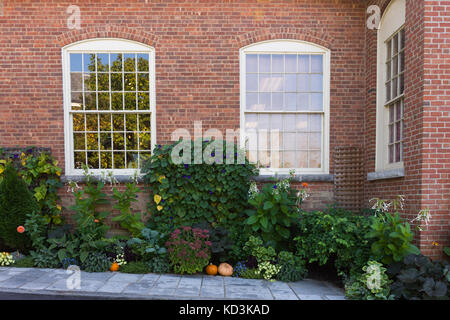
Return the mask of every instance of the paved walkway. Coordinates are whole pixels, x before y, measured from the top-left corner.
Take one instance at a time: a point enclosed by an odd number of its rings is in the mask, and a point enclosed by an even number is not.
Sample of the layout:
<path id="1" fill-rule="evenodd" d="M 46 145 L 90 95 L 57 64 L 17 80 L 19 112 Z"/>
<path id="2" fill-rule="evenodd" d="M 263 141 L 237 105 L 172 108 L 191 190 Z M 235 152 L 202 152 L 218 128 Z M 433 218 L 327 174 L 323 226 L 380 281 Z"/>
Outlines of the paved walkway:
<path id="1" fill-rule="evenodd" d="M 273 282 L 262 280 L 256 280 L 231 277 L 201 275 L 147 274 L 127 274 L 118 272 L 90 273 L 82 271 L 80 275 L 81 282 L 79 289 L 68 289 L 67 283 L 74 283 L 67 280 L 74 279 L 74 273 L 63 269 L 51 269 L 0 267 L 0 292 L 53 295 L 88 296 L 95 297 L 131 299 L 159 299 L 182 300 L 208 299 L 223 300 L 227 299 L 272 300 L 344 300 L 344 294 L 343 290 L 327 282 L 307 279 L 298 282 L 286 283 L 277 281 Z"/>

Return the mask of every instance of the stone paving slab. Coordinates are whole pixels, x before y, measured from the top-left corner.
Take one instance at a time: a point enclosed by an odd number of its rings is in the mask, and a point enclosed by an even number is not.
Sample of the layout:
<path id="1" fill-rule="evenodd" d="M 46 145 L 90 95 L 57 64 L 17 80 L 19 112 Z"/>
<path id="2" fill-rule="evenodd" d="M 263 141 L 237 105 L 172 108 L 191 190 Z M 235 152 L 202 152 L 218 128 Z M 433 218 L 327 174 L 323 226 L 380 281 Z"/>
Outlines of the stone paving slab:
<path id="1" fill-rule="evenodd" d="M 67 280 L 74 273 L 61 269 L 16 268 L 0 267 L 0 292 L 15 292 L 19 293 L 79 295 L 102 297 L 152 299 L 214 299 L 221 300 L 225 299 L 274 300 L 345 300 L 344 291 L 328 282 L 309 279 L 291 283 L 253 279 L 246 279 L 231 277 L 200 275 L 153 274 L 130 274 L 115 272 L 90 273 L 82 271 L 80 274 L 81 288 L 70 290 L 67 285 Z"/>

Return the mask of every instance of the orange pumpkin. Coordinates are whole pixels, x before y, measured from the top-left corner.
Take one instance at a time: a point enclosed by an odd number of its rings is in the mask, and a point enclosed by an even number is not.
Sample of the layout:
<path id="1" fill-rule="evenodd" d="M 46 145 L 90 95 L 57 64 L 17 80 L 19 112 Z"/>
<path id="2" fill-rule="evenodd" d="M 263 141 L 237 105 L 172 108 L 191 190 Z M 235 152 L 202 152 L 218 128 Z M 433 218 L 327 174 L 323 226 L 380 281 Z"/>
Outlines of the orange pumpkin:
<path id="1" fill-rule="evenodd" d="M 220 275 L 225 276 L 231 276 L 233 273 L 233 268 L 230 264 L 226 263 L 221 263 L 218 268 L 218 271 Z"/>
<path id="2" fill-rule="evenodd" d="M 206 267 L 206 273 L 209 275 L 217 275 L 218 269 L 216 265 L 212 264 L 211 264 Z"/>
<path id="3" fill-rule="evenodd" d="M 116 262 L 112 263 L 112 264 L 110 268 L 110 271 L 114 272 L 119 270 L 119 264 Z"/>

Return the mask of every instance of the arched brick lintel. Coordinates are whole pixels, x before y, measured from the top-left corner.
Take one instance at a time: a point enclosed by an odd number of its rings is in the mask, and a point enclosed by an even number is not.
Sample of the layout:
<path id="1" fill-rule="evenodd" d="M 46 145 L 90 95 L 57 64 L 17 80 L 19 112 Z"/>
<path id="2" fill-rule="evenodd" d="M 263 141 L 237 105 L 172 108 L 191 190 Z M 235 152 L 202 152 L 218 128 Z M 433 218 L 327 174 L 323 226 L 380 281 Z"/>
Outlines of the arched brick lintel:
<path id="1" fill-rule="evenodd" d="M 332 51 L 334 46 L 333 41 L 328 35 L 318 33 L 302 28 L 269 28 L 267 29 L 259 30 L 244 34 L 236 37 L 234 42 L 241 48 L 251 44 L 257 43 L 263 41 L 282 39 L 300 40 L 310 42 L 324 47 Z"/>
<path id="2" fill-rule="evenodd" d="M 101 26 L 82 28 L 80 30 L 74 29 L 59 35 L 56 40 L 58 45 L 62 47 L 78 41 L 97 38 L 115 38 L 131 40 L 154 47 L 156 46 L 158 40 L 156 36 L 150 33 L 141 30 L 119 25 L 106 25 Z"/>

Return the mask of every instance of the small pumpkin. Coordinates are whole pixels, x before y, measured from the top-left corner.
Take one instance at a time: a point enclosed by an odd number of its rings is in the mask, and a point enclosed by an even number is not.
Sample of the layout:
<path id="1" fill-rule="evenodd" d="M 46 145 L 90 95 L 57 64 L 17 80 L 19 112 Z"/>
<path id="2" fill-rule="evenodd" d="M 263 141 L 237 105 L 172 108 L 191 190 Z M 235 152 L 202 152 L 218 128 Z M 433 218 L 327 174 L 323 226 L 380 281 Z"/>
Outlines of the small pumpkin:
<path id="1" fill-rule="evenodd" d="M 225 276 L 231 276 L 233 273 L 233 268 L 230 264 L 226 263 L 221 263 L 218 268 L 218 271 L 220 275 Z"/>
<path id="2" fill-rule="evenodd" d="M 216 265 L 212 264 L 211 264 L 206 267 L 206 273 L 209 275 L 217 275 L 218 271 L 218 269 Z"/>
<path id="3" fill-rule="evenodd" d="M 119 270 L 119 264 L 116 262 L 112 263 L 112 264 L 110 268 L 110 271 L 114 272 Z"/>

